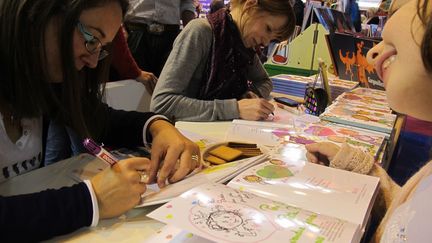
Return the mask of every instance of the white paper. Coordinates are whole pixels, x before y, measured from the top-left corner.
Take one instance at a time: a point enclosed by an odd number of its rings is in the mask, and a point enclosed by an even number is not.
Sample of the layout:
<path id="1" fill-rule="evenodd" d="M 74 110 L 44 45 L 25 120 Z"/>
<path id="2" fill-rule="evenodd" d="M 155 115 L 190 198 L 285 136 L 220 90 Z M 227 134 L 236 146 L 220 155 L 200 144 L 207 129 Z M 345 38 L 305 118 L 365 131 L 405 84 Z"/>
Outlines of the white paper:
<path id="1" fill-rule="evenodd" d="M 243 172 L 232 180 L 228 185 L 231 187 L 250 192 L 267 198 L 285 203 L 318 213 L 336 217 L 363 226 L 368 217 L 379 181 L 377 177 L 368 176 L 306 162 L 302 163 L 298 161 L 294 163 L 288 160 L 284 161 L 277 159 L 273 159 L 268 162 L 253 167 Z"/>
<path id="2" fill-rule="evenodd" d="M 299 242 L 356 242 L 358 238 L 358 226 L 345 221 L 307 211 L 281 203 L 276 202 L 245 192 L 233 189 L 221 184 L 206 184 L 188 191 L 177 198 L 159 208 L 148 215 L 150 217 L 185 230 L 201 237 L 218 242 Z"/>

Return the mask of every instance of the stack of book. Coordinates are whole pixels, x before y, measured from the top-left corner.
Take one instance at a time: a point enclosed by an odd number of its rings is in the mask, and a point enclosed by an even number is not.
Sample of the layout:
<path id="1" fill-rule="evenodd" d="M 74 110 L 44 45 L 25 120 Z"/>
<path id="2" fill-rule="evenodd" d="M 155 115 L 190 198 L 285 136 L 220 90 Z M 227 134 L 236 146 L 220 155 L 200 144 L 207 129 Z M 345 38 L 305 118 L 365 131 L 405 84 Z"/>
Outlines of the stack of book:
<path id="1" fill-rule="evenodd" d="M 272 76 L 271 79 L 273 83 L 273 92 L 275 92 L 290 95 L 299 97 L 303 97 L 308 84 L 314 82 L 314 77 L 307 77 L 294 75 L 282 74 L 278 74 L 280 75 Z"/>
<path id="2" fill-rule="evenodd" d="M 308 77 L 293 75 L 284 74 L 280 74 L 271 77 L 273 84 L 273 92 L 285 94 L 300 97 L 304 97 L 305 91 L 307 87 L 313 85 L 315 80 L 315 76 Z M 331 91 L 331 96 L 336 97 L 344 92 L 349 91 L 357 87 L 359 83 L 354 81 L 345 80 L 339 79 L 330 79 L 329 84 Z M 316 87 L 321 87 L 321 80 L 318 80 Z"/>
<path id="3" fill-rule="evenodd" d="M 397 116 L 393 114 L 388 104 L 384 91 L 380 91 L 366 88 L 358 88 L 350 92 L 347 92 L 338 97 L 334 103 L 326 109 L 326 111 L 319 117 L 324 120 L 371 130 L 384 133 L 389 137 L 393 129 Z"/>
<path id="4" fill-rule="evenodd" d="M 331 91 L 331 97 L 337 97 L 343 93 L 346 92 L 350 91 L 357 87 L 359 84 L 358 82 L 354 81 L 347 80 L 336 78 L 329 78 L 329 84 Z M 321 86 L 320 82 L 318 82 L 318 85 Z"/>

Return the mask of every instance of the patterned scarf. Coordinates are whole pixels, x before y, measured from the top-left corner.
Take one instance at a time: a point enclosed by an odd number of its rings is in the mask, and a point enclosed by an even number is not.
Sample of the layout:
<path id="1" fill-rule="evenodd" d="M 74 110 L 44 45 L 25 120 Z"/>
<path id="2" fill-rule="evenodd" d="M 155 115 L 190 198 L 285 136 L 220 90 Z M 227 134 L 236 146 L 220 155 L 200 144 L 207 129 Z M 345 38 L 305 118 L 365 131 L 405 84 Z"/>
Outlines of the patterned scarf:
<path id="1" fill-rule="evenodd" d="M 228 10 L 222 9 L 214 13 L 206 16 L 213 31 L 213 39 L 211 52 L 208 60 L 205 74 L 203 78 L 203 84 L 198 98 L 204 100 L 241 98 L 242 95 L 248 90 L 248 86 L 246 76 L 246 68 L 253 63 L 255 52 L 252 48 L 246 48 L 242 41 L 241 35 Z"/>

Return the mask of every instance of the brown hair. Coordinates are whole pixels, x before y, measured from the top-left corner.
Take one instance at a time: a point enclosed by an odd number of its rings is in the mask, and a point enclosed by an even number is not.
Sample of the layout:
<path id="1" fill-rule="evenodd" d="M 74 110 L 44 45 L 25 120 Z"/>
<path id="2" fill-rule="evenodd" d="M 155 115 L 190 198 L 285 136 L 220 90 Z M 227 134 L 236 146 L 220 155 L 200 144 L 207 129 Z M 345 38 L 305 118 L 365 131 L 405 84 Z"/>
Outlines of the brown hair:
<path id="1" fill-rule="evenodd" d="M 432 73 L 432 14 L 428 11 L 428 7 L 429 1 L 425 0 L 424 1 L 422 7 L 421 5 L 421 1 L 418 1 L 417 6 L 417 11 L 420 18 L 422 22 L 425 27 L 425 31 L 424 36 L 422 40 L 421 47 L 421 53 L 423 62 L 427 70 L 431 73 Z"/>
<path id="2" fill-rule="evenodd" d="M 266 12 L 273 15 L 286 16 L 287 20 L 285 24 L 281 29 L 279 34 L 280 36 L 280 40 L 285 40 L 289 38 L 292 34 L 294 30 L 296 21 L 293 8 L 290 0 L 257 0 L 257 5 L 251 9 L 247 9 L 243 12 L 250 10 L 255 10 L 258 12 Z M 243 6 L 247 0 L 230 0 L 231 8 L 235 8 Z"/>
<path id="3" fill-rule="evenodd" d="M 48 115 L 59 118 L 72 127 L 79 133 L 83 135 L 89 135 L 92 129 L 88 129 L 89 125 L 96 128 L 91 122 L 96 123 L 90 114 L 94 114 L 98 110 L 102 95 L 100 84 L 106 81 L 108 76 L 109 59 L 99 62 L 97 68 L 91 69 L 87 67 L 78 72 L 75 68 L 72 43 L 77 21 L 84 10 L 102 6 L 110 2 L 119 2 L 124 16 L 129 6 L 128 0 L 1 0 L 0 5 L 0 67 L 1 71 L 0 84 L 0 102 L 5 105 L 18 117 L 37 117 L 43 115 Z M 57 35 L 60 53 L 60 63 L 63 73 L 63 81 L 61 90 L 54 90 L 47 72 L 45 37 L 45 32 L 48 25 L 54 17 L 60 26 Z"/>

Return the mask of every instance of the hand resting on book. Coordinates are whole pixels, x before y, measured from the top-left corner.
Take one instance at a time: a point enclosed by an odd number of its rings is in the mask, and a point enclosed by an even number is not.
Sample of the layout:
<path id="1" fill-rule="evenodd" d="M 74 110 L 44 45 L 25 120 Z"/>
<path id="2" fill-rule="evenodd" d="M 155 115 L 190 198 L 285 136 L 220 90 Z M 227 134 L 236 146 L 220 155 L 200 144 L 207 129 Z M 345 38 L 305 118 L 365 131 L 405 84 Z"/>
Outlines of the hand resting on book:
<path id="1" fill-rule="evenodd" d="M 364 152 L 357 148 L 352 147 L 345 143 L 340 147 L 339 146 L 329 142 L 323 142 L 319 143 L 310 144 L 306 145 L 307 152 L 306 156 L 309 161 L 315 163 L 326 165 L 335 168 L 351 171 L 362 174 L 369 174 L 372 168 L 374 163 L 374 159 L 371 155 Z"/>

